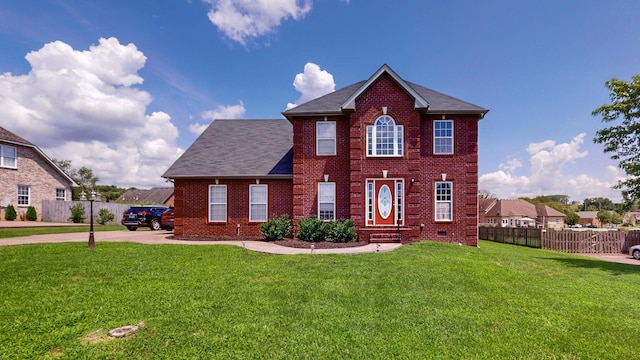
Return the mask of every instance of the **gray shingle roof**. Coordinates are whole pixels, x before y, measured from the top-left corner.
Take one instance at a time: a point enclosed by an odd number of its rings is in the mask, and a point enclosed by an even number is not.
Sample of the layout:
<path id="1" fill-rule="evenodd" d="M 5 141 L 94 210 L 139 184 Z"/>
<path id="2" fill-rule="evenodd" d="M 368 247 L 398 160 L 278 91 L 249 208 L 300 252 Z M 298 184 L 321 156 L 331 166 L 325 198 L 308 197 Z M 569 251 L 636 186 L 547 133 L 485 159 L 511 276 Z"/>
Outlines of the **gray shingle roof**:
<path id="1" fill-rule="evenodd" d="M 284 118 L 274 120 L 215 120 L 195 141 L 185 152 L 162 176 L 168 178 L 226 178 L 277 177 L 291 177 L 293 173 L 292 164 L 293 129 L 291 123 Z"/>
<path id="2" fill-rule="evenodd" d="M 121 195 L 118 201 L 126 203 L 142 203 L 165 204 L 172 196 L 174 191 L 173 187 L 169 188 L 162 187 L 164 188 L 140 189 L 128 189 L 125 193 Z"/>
<path id="3" fill-rule="evenodd" d="M 328 115 L 343 114 L 342 106 L 358 91 L 363 91 L 362 86 L 368 83 L 372 83 L 375 78 L 386 72 L 393 77 L 398 75 L 385 64 L 370 79 L 353 84 L 335 91 L 283 112 L 286 117 L 305 115 Z M 400 81 L 410 87 L 407 91 L 415 93 L 428 102 L 429 106 L 427 113 L 442 114 L 478 114 L 483 115 L 489 110 L 450 96 L 410 82 L 400 78 Z"/>
<path id="4" fill-rule="evenodd" d="M 28 146 L 36 146 L 24 138 L 23 138 L 1 127 L 0 128 L 0 141 L 4 141 L 9 142 L 16 144 Z"/>

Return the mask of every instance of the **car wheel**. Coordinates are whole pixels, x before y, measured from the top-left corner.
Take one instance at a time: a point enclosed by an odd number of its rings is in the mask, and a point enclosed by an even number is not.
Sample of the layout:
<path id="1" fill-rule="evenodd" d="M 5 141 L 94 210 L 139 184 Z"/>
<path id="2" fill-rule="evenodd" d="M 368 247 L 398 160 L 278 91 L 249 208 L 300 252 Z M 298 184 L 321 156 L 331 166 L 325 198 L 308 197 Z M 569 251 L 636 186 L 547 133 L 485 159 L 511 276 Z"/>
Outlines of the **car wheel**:
<path id="1" fill-rule="evenodd" d="M 151 230 L 160 230 L 161 228 L 160 222 L 157 219 L 153 219 L 151 222 L 151 227 L 150 225 Z"/>
<path id="2" fill-rule="evenodd" d="M 634 250 L 632 254 L 633 258 L 637 260 L 640 260 L 640 250 Z"/>
<path id="3" fill-rule="evenodd" d="M 131 226 L 127 226 L 127 229 L 130 231 L 136 231 L 137 229 L 137 227 Z"/>

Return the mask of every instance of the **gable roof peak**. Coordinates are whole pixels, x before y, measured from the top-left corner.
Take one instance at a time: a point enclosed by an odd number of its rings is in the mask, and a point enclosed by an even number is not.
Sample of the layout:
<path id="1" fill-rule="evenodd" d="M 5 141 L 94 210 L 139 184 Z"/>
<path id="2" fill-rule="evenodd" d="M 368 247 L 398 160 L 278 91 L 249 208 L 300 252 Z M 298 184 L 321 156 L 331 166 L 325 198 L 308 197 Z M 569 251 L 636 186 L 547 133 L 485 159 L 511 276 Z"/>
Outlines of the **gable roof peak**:
<path id="1" fill-rule="evenodd" d="M 366 89 L 385 73 L 392 77 L 393 80 L 411 96 L 414 98 L 414 105 L 416 109 L 420 109 L 427 110 L 430 105 L 428 101 L 417 92 L 389 66 L 384 64 L 367 80 L 343 103 L 341 107 L 342 110 L 355 110 L 355 101 Z"/>

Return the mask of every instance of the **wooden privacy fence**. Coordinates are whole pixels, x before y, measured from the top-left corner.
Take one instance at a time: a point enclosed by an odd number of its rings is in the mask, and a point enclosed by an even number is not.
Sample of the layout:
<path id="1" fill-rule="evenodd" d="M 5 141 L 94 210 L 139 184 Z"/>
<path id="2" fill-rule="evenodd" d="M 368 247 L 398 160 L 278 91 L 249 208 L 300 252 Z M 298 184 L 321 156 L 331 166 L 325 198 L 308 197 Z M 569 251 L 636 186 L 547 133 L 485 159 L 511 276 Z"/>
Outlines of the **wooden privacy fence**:
<path id="1" fill-rule="evenodd" d="M 479 239 L 488 240 L 496 242 L 527 246 L 537 248 L 541 248 L 541 239 L 542 233 L 540 229 L 528 228 L 497 227 L 496 227 L 479 227 Z"/>
<path id="2" fill-rule="evenodd" d="M 615 231 L 595 231 L 551 230 L 524 228 L 492 227 L 479 227 L 479 238 L 485 240 L 532 247 L 571 253 L 628 253 L 629 247 L 640 244 L 640 231 L 631 231 L 627 232 Z"/>
<path id="3" fill-rule="evenodd" d="M 69 222 L 69 217 L 71 216 L 71 212 L 70 208 L 77 204 L 81 204 L 84 208 L 86 220 L 84 222 L 88 222 L 90 211 L 90 201 L 72 201 L 50 200 L 42 200 L 42 221 L 49 222 Z M 114 214 L 114 220 L 108 224 L 120 224 L 122 217 L 122 213 L 133 205 L 128 204 L 94 201 L 93 204 L 93 209 L 94 219 L 98 214 L 101 208 L 105 208 Z"/>

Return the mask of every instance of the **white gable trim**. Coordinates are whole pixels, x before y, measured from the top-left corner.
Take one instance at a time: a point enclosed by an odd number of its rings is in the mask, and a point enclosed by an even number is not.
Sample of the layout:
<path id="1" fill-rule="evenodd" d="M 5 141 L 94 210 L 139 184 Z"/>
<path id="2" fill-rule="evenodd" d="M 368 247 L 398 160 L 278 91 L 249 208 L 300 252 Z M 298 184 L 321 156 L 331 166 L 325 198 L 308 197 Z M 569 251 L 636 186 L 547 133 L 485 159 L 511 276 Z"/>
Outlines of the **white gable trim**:
<path id="1" fill-rule="evenodd" d="M 359 88 L 342 104 L 341 109 L 344 110 L 355 110 L 355 100 L 375 81 L 385 72 L 391 76 L 401 87 L 415 99 L 414 105 L 415 109 L 428 109 L 430 105 L 428 101 L 422 97 L 412 88 L 396 73 L 385 63 L 381 68 L 376 71 L 363 85 Z"/>

